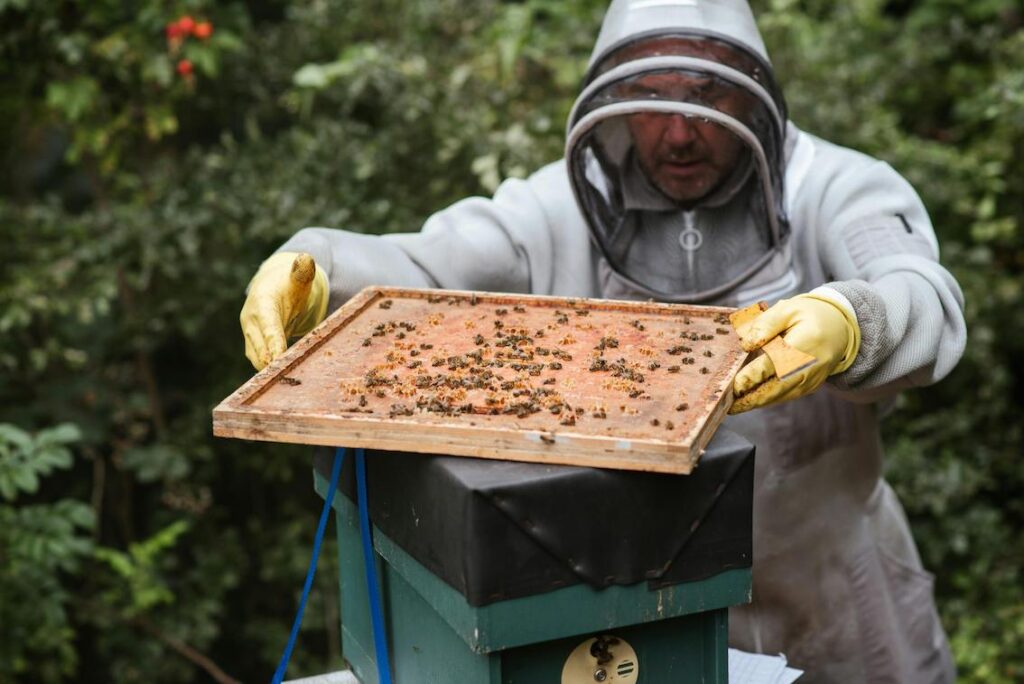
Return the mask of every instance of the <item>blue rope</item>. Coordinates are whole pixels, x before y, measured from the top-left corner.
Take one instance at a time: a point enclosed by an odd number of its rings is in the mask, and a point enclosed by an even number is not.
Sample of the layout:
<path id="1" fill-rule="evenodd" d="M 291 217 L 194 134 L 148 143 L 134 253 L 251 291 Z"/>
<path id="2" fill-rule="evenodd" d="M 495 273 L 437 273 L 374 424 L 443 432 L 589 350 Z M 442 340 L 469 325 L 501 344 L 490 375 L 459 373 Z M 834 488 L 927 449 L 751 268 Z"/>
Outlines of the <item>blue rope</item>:
<path id="1" fill-rule="evenodd" d="M 355 449 L 355 458 L 360 524 L 365 570 L 368 586 L 372 627 L 378 674 L 379 684 L 391 684 L 391 672 L 384 626 L 384 622 L 368 513 L 367 500 L 365 459 L 363 449 Z"/>
<path id="2" fill-rule="evenodd" d="M 338 448 L 335 453 L 330 483 L 314 540 L 312 555 L 299 605 L 287 644 L 272 680 L 272 684 L 281 684 L 296 641 L 304 610 L 315 574 L 322 541 L 335 491 L 340 477 L 341 467 L 345 454 L 345 448 Z"/>

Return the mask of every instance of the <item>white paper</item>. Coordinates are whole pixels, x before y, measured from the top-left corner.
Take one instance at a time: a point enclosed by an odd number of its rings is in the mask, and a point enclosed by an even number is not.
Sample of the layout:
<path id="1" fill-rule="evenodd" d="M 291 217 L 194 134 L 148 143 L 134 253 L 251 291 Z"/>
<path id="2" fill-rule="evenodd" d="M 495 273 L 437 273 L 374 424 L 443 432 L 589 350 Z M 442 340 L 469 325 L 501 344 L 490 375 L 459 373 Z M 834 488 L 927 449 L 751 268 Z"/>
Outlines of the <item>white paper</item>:
<path id="1" fill-rule="evenodd" d="M 804 673 L 800 670 L 787 667 L 787 660 L 783 654 L 775 656 L 749 653 L 730 648 L 728 652 L 729 662 L 729 684 L 791 684 Z"/>

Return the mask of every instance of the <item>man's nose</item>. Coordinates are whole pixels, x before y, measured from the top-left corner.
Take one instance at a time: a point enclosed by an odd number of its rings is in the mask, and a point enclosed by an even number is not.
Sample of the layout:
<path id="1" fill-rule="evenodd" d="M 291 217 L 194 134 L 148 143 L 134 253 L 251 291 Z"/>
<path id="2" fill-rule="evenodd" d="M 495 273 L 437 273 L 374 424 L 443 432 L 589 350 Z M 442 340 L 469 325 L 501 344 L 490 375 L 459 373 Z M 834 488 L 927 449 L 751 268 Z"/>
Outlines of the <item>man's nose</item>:
<path id="1" fill-rule="evenodd" d="M 670 114 L 665 124 L 665 130 L 663 136 L 663 142 L 675 146 L 685 146 L 692 142 L 698 135 L 694 122 L 690 118 L 680 114 Z"/>

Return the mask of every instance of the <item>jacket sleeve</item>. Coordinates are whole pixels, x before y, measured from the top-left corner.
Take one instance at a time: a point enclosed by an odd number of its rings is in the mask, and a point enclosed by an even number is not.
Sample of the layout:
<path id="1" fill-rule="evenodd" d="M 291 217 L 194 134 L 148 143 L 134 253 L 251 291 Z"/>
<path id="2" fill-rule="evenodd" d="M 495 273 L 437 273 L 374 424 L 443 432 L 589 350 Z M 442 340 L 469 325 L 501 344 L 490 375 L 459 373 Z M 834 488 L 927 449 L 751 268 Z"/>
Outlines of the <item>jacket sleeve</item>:
<path id="1" fill-rule="evenodd" d="M 429 217 L 420 232 L 372 236 L 336 229 L 314 227 L 302 229 L 280 247 L 278 251 L 308 252 L 327 274 L 330 284 L 330 310 L 334 310 L 367 285 L 377 285 L 513 292 L 545 292 L 549 289 L 553 265 L 552 232 L 538 190 L 551 170 L 543 169 L 528 180 L 511 179 L 504 182 L 492 198 L 473 197 L 463 200 Z"/>
<path id="2" fill-rule="evenodd" d="M 933 384 L 949 373 L 962 355 L 966 341 L 963 294 L 956 280 L 939 262 L 938 244 L 928 214 L 913 187 L 887 164 L 859 155 L 851 155 L 825 186 L 817 218 L 817 247 L 828 282 L 826 286 L 842 295 L 852 306 L 863 335 L 860 350 L 851 368 L 829 380 L 834 388 L 853 401 L 879 400 L 903 388 Z"/>

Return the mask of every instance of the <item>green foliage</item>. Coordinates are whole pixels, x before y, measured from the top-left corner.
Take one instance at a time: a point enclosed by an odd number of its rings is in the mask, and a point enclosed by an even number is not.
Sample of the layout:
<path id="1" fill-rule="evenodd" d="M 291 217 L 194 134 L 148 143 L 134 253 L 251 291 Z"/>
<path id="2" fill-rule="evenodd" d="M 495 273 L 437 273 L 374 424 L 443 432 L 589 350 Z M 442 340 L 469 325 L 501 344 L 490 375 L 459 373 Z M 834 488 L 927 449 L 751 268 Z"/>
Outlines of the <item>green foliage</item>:
<path id="1" fill-rule="evenodd" d="M 188 523 L 179 519 L 143 542 L 130 544 L 127 552 L 103 548 L 95 550 L 95 557 L 105 563 L 114 571 L 116 581 L 101 597 L 101 602 L 108 606 L 119 606 L 126 617 L 130 618 L 146 612 L 161 604 L 171 603 L 174 597 L 165 580 L 158 575 L 156 565 L 162 553 L 174 545 L 178 537 L 188 529 Z"/>
<path id="2" fill-rule="evenodd" d="M 219 76 L 222 59 L 243 46 L 231 28 L 246 18 L 236 8 L 222 8 L 205 0 L 182 0 L 171 4 L 160 0 L 147 0 L 128 4 L 104 2 L 82 3 L 67 2 L 7 3 L 0 5 L 0 17 L 20 27 L 0 41 L 0 64 L 10 65 L 1 71 L 8 95 L 26 106 L 20 113 L 22 121 L 41 117 L 69 130 L 68 161 L 85 161 L 109 179 L 126 165 L 138 163 L 136 156 L 142 149 L 180 131 L 179 111 L 200 95 L 196 90 Z M 189 34 L 171 37 L 172 25 L 183 16 L 197 21 L 213 17 L 213 33 L 202 38 Z M 34 96 L 38 87 L 43 86 L 42 97 Z M 189 74 L 178 72 L 187 63 Z"/>
<path id="3" fill-rule="evenodd" d="M 49 474 L 54 468 L 69 468 L 72 462 L 72 455 L 68 445 L 79 440 L 81 436 L 77 426 L 66 424 L 43 430 L 35 437 L 13 425 L 0 423 L 0 496 L 9 501 L 15 499 L 19 492 L 32 494 L 38 490 L 39 477 Z"/>
<path id="4" fill-rule="evenodd" d="M 61 425 L 33 435 L 8 424 L 0 424 L 0 492 L 4 496 L 0 506 L 0 604 L 3 610 L 0 620 L 0 681 L 11 681 L 20 676 L 57 680 L 73 673 L 77 662 L 73 639 L 75 633 L 67 611 L 74 597 L 64 578 L 77 576 L 94 545 L 88 534 L 95 528 L 95 517 L 87 504 L 71 499 L 15 506 L 11 503 L 20 495 L 36 493 L 40 478 L 57 468 L 64 469 L 72 467 L 72 456 L 68 447 L 79 439 L 78 431 L 71 425 Z"/>
<path id="5" fill-rule="evenodd" d="M 32 3 L 0 0 L 0 19 L 17 28 L 0 37 L 0 138 L 10 152 L 0 184 L 0 238 L 7 252 L 0 274 L 0 559 L 0 680 L 9 681 L 207 682 L 197 651 L 239 680 L 266 678 L 281 653 L 301 584 L 319 503 L 311 491 L 307 450 L 211 439 L 210 409 L 250 375 L 236 323 L 244 286 L 264 256 L 300 227 L 319 224 L 372 233 L 416 230 L 430 212 L 467 195 L 490 192 L 503 177 L 526 174 L 561 154 L 566 116 L 579 84 L 606 2 L 585 0 L 467 3 L 457 0 L 345 3 L 253 2 Z M 927 565 L 937 573 L 940 607 L 966 682 L 1019 681 L 1024 674 L 1024 590 L 1017 579 L 1024 565 L 1024 486 L 1020 372 L 1024 319 L 1019 307 L 1024 259 L 1024 35 L 1020 11 L 1008 0 L 975 3 L 763 0 L 759 19 L 796 123 L 814 133 L 886 159 L 915 184 L 932 213 L 945 258 L 965 290 L 971 338 L 966 356 L 952 376 L 934 388 L 907 393 L 886 426 L 890 477 L 906 505 Z M 335 551 L 327 544 L 290 677 L 339 667 Z M 186 14 L 213 22 L 213 36 L 170 45 L 166 26 Z M 174 70 L 183 57 L 195 64 L 191 79 Z"/>

